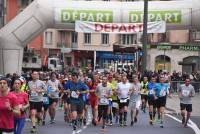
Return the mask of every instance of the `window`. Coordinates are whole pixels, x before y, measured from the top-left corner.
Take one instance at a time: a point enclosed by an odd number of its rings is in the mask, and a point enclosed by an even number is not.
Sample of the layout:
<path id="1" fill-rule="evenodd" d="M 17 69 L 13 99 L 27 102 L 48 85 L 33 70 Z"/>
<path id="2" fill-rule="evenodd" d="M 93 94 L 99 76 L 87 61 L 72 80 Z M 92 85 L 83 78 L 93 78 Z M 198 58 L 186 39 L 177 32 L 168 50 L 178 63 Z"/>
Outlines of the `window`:
<path id="1" fill-rule="evenodd" d="M 23 62 L 28 63 L 28 57 L 23 57 Z"/>
<path id="2" fill-rule="evenodd" d="M 67 66 L 68 64 L 70 66 L 72 63 L 72 57 L 66 57 Z"/>
<path id="3" fill-rule="evenodd" d="M 109 44 L 109 34 L 101 34 L 101 44 Z"/>
<path id="4" fill-rule="evenodd" d="M 56 60 L 50 60 L 50 64 L 54 64 L 52 65 L 56 64 Z"/>
<path id="5" fill-rule="evenodd" d="M 121 37 L 121 44 L 125 45 L 136 44 L 137 44 L 137 35 L 135 34 L 122 34 Z"/>
<path id="6" fill-rule="evenodd" d="M 37 62 L 37 58 L 35 57 L 32 58 L 32 63 L 36 63 Z"/>
<path id="7" fill-rule="evenodd" d="M 45 31 L 45 44 L 50 45 L 52 44 L 52 32 L 47 31 L 46 33 Z"/>
<path id="8" fill-rule="evenodd" d="M 191 41 L 194 42 L 192 41 L 196 42 L 200 42 L 200 31 L 195 31 L 191 32 Z"/>
<path id="9" fill-rule="evenodd" d="M 84 33 L 84 43 L 86 44 L 90 44 L 91 42 L 91 33 Z"/>
<path id="10" fill-rule="evenodd" d="M 78 36 L 77 32 L 71 32 L 71 42 L 73 43 L 77 43 L 77 36 Z"/>

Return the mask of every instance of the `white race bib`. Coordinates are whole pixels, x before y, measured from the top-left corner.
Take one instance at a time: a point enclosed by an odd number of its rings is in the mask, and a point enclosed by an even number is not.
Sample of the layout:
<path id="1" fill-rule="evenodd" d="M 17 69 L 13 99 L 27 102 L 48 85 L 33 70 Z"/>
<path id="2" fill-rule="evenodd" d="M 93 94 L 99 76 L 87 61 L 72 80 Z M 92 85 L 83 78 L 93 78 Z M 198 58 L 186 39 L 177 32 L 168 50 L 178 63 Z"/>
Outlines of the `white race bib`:
<path id="1" fill-rule="evenodd" d="M 14 132 L 2 132 L 2 134 L 14 134 Z"/>
<path id="2" fill-rule="evenodd" d="M 31 92 L 31 96 L 33 97 L 37 97 L 38 95 L 38 93 L 36 92 Z"/>
<path id="3" fill-rule="evenodd" d="M 103 104 L 109 104 L 108 99 L 104 98 L 100 98 L 100 103 Z"/>
<path id="4" fill-rule="evenodd" d="M 125 99 L 120 99 L 120 103 L 127 103 L 128 99 L 127 98 Z"/>
<path id="5" fill-rule="evenodd" d="M 160 94 L 161 97 L 166 96 L 166 91 L 163 89 L 161 89 Z"/>
<path id="6" fill-rule="evenodd" d="M 153 89 L 148 91 L 150 95 L 156 94 L 155 93 Z"/>
<path id="7" fill-rule="evenodd" d="M 113 106 L 111 106 L 118 109 L 119 105 L 117 104 L 119 103 L 113 102 Z"/>
<path id="8" fill-rule="evenodd" d="M 182 92 L 183 96 L 187 97 L 188 95 L 189 97 L 190 91 L 186 90 L 182 90 Z"/>
<path id="9" fill-rule="evenodd" d="M 79 97 L 75 91 L 72 91 L 71 93 L 71 97 L 74 98 L 78 98 Z"/>
<path id="10" fill-rule="evenodd" d="M 48 97 L 43 97 L 43 102 L 46 103 L 49 101 Z"/>

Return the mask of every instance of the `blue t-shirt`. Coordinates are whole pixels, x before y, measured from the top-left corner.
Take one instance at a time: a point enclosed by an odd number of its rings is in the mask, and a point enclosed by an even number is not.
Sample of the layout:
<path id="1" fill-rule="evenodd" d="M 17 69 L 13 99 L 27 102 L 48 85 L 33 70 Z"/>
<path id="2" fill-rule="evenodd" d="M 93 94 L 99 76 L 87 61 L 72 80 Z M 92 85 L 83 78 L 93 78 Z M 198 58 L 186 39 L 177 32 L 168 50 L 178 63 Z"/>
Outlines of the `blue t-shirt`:
<path id="1" fill-rule="evenodd" d="M 65 89 L 67 90 L 68 89 L 71 91 L 70 100 L 72 104 L 77 104 L 84 103 L 86 100 L 86 93 L 83 93 L 83 91 L 85 91 L 89 90 L 88 86 L 82 82 L 80 81 L 76 82 L 78 83 L 70 82 L 65 85 Z M 79 96 L 76 94 L 76 90 L 77 91 L 81 92 L 81 94 Z"/>
<path id="2" fill-rule="evenodd" d="M 148 96 L 150 97 L 154 97 L 155 93 L 156 85 L 156 83 L 149 82 L 147 86 L 148 92 Z"/>
<path id="3" fill-rule="evenodd" d="M 162 83 L 158 83 L 156 84 L 155 93 L 157 97 L 162 97 L 167 96 L 168 92 L 168 84 L 166 83 L 164 83 L 160 84 Z"/>
<path id="4" fill-rule="evenodd" d="M 65 81 L 64 84 L 63 88 L 64 86 L 64 90 L 68 90 L 69 88 L 69 84 L 70 86 L 71 81 Z"/>

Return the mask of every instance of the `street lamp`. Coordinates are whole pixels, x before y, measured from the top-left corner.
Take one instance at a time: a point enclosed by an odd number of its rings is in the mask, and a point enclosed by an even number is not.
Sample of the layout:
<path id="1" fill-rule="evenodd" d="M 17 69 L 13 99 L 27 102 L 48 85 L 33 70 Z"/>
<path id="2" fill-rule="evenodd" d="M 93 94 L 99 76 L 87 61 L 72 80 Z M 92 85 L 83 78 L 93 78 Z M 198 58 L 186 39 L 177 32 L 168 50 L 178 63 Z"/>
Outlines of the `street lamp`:
<path id="1" fill-rule="evenodd" d="M 143 45 L 143 50 L 142 65 L 142 73 L 144 73 L 145 69 L 146 71 L 147 63 L 147 48 L 148 38 L 147 29 L 148 15 L 148 0 L 144 0 L 144 11 L 143 26 L 143 43 L 142 41 Z"/>

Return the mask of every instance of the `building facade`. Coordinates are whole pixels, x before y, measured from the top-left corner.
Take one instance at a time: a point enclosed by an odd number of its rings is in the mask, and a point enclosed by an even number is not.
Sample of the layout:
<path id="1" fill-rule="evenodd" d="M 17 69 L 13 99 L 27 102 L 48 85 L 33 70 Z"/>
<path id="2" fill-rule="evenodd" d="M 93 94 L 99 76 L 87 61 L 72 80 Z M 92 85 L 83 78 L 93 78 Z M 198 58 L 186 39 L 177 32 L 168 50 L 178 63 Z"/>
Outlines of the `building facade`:
<path id="1" fill-rule="evenodd" d="M 142 34 L 105 34 L 77 33 L 73 30 L 61 29 L 48 29 L 41 35 L 40 35 L 30 43 L 28 45 L 27 49 L 33 49 L 36 53 L 40 54 L 42 58 L 49 56 L 59 57 L 64 63 L 67 66 L 75 65 L 80 66 L 93 66 L 94 63 L 103 68 L 105 67 L 107 68 L 114 64 L 127 64 L 131 63 L 138 69 L 140 64 L 138 64 L 139 60 L 142 56 L 141 49 L 141 40 Z M 199 60 L 200 52 L 199 48 L 200 32 L 193 29 L 186 29 L 182 30 L 169 30 L 162 34 L 150 34 L 149 37 L 148 61 L 147 68 L 151 70 L 166 70 L 170 72 L 174 70 L 181 71 L 186 71 L 190 72 L 200 70 Z M 6 14 L 0 15 L 0 21 L 7 23 L 34 0 L 0 0 L 0 6 L 4 5 L 6 8 Z M 137 0 L 102 0 L 105 1 L 121 1 L 125 2 L 134 1 L 139 1 Z"/>

